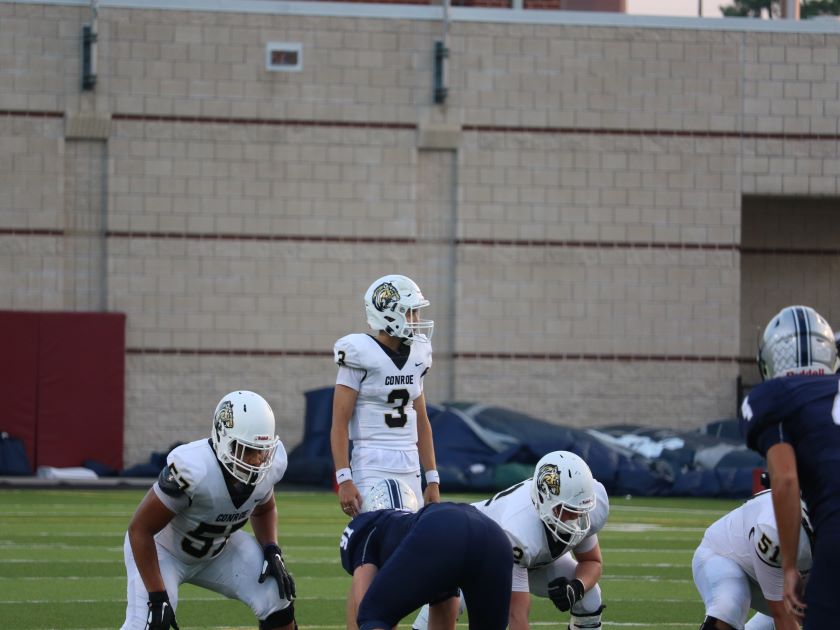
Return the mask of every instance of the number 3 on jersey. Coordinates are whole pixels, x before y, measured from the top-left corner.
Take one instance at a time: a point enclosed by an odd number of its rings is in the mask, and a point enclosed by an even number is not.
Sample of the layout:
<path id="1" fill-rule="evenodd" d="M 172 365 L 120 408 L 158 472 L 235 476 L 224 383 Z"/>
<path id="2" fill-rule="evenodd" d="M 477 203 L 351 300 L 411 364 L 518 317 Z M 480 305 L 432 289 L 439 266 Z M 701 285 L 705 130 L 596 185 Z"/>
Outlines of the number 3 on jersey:
<path id="1" fill-rule="evenodd" d="M 405 412 L 405 406 L 409 403 L 410 399 L 408 390 L 404 389 L 395 389 L 390 392 L 387 399 L 388 403 L 395 405 L 393 412 L 384 414 L 386 425 L 391 428 L 400 428 L 406 425 L 408 418 Z"/>

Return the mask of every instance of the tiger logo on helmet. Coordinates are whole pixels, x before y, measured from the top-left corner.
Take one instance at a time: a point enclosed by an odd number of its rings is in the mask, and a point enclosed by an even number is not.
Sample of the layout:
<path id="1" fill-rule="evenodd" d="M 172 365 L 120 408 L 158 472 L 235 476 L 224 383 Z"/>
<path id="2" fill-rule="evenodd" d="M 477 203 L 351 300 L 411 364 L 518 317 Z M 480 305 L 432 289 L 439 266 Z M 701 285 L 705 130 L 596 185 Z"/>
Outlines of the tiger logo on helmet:
<path id="1" fill-rule="evenodd" d="M 221 406 L 216 415 L 216 422 L 217 430 L 220 430 L 222 426 L 228 429 L 232 429 L 234 425 L 233 410 L 233 406 L 231 401 L 224 401 Z"/>
<path id="2" fill-rule="evenodd" d="M 544 464 L 538 471 L 536 477 L 536 484 L 540 491 L 544 493 L 559 496 L 560 492 L 560 475 L 557 466 L 553 464 Z"/>
<path id="3" fill-rule="evenodd" d="M 389 282 L 384 282 L 374 289 L 372 297 L 372 302 L 374 306 L 378 311 L 382 312 L 393 309 L 394 305 L 399 301 L 400 295 L 395 286 Z"/>

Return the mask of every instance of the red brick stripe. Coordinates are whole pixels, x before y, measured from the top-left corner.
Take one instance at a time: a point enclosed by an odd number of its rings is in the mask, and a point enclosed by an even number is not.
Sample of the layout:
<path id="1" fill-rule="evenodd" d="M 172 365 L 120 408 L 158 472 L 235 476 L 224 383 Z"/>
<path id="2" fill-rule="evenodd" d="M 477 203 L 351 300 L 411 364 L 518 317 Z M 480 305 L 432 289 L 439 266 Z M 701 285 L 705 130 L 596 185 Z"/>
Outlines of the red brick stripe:
<path id="1" fill-rule="evenodd" d="M 329 120 L 289 119 L 227 117 L 193 116 L 163 115 L 130 114 L 114 113 L 111 119 L 117 121 L 182 123 L 197 124 L 263 125 L 268 126 L 317 127 L 348 128 L 368 128 L 377 129 L 416 130 L 418 126 L 414 123 L 410 123 L 379 121 L 351 121 Z"/>
<path id="2" fill-rule="evenodd" d="M 802 141 L 840 141 L 840 134 L 767 132 L 743 132 L 736 130 L 693 130 L 574 127 L 504 125 L 466 125 L 461 128 L 466 132 L 539 134 L 559 134 L 672 137 L 691 138 L 730 138 Z M 113 113 L 111 119 L 118 121 L 155 122 L 203 124 L 261 125 L 276 126 L 323 127 L 416 130 L 418 124 L 405 122 L 295 119 L 282 119 L 242 117 L 191 116 L 120 113 Z M 63 118 L 65 114 L 59 111 L 0 109 L 0 116 L 35 118 Z"/>
<path id="3" fill-rule="evenodd" d="M 472 353 L 468 352 L 455 352 L 451 358 L 462 360 L 548 361 L 605 362 L 632 363 L 636 362 L 651 363 L 706 363 L 725 364 L 749 362 L 755 360 L 732 356 L 683 355 L 609 354 L 558 353 L 517 353 L 495 352 Z M 260 357 L 270 358 L 285 357 L 318 358 L 332 358 L 332 352 L 317 350 L 268 350 L 246 349 L 145 348 L 126 348 L 126 354 L 141 356 L 149 355 L 194 357 L 207 356 Z"/>
<path id="4" fill-rule="evenodd" d="M 597 241 L 513 239 L 479 239 L 464 238 L 453 240 L 456 246 L 548 248 L 614 249 L 698 251 L 724 251 L 739 252 L 744 255 L 791 256 L 806 256 L 829 257 L 840 256 L 840 248 L 785 248 L 741 247 L 737 244 L 727 243 L 696 243 Z M 303 235 L 210 233 L 107 231 L 105 237 L 119 239 L 199 240 L 216 241 L 243 241 L 400 245 L 424 245 L 432 241 L 406 237 L 349 236 L 335 235 Z M 64 237 L 73 233 L 61 229 L 0 227 L 0 236 Z M 439 240 L 434 242 L 449 244 L 448 240 Z"/>
<path id="5" fill-rule="evenodd" d="M 64 112 L 56 111 L 24 110 L 8 110 L 0 109 L 0 116 L 33 118 L 64 118 Z"/>

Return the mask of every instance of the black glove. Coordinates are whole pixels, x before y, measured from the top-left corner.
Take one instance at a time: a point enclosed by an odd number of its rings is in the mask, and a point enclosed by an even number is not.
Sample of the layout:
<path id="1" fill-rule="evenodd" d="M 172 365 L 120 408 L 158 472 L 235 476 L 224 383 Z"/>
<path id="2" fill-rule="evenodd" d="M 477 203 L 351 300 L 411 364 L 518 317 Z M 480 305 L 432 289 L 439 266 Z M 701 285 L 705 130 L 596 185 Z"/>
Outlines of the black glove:
<path id="1" fill-rule="evenodd" d="M 264 559 L 262 570 L 258 582 L 263 583 L 268 576 L 274 577 L 278 585 L 279 593 L 281 598 L 292 601 L 296 596 L 295 582 L 292 575 L 287 570 L 283 561 L 281 549 L 275 544 L 269 544 L 263 547 Z"/>
<path id="2" fill-rule="evenodd" d="M 584 596 L 584 586 L 581 580 L 576 578 L 570 581 L 565 577 L 560 577 L 548 583 L 548 593 L 549 597 L 554 604 L 562 613 L 570 610 L 572 606 Z"/>
<path id="3" fill-rule="evenodd" d="M 148 611 L 147 622 L 144 630 L 179 630 L 174 611 L 169 601 L 167 591 L 149 592 Z"/>

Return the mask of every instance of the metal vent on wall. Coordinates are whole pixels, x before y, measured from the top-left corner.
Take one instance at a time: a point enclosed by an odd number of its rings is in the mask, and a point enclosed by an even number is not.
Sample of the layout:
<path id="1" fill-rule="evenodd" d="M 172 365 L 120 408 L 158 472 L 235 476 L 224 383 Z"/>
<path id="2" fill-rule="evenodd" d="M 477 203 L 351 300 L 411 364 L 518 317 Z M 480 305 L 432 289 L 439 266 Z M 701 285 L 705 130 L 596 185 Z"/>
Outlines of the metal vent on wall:
<path id="1" fill-rule="evenodd" d="M 275 42 L 266 44 L 266 70 L 274 72 L 298 72 L 302 70 L 303 66 L 303 55 L 302 44 L 298 43 Z"/>

